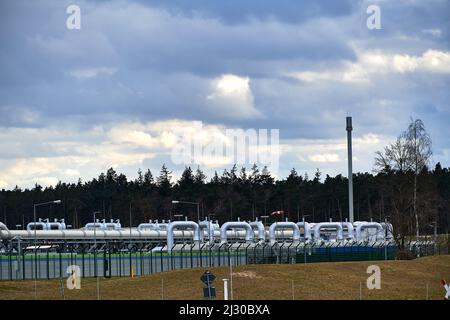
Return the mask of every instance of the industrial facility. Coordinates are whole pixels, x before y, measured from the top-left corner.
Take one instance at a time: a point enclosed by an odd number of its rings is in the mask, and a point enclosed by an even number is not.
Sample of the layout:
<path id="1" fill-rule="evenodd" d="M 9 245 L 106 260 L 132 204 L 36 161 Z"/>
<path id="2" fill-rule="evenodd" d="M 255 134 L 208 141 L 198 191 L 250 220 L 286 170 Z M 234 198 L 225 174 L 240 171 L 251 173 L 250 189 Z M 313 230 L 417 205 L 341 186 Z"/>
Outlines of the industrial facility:
<path id="1" fill-rule="evenodd" d="M 41 220 L 27 224 L 26 230 L 11 230 L 0 222 L 0 280 L 65 277 L 67 266 L 77 265 L 81 268 L 81 277 L 142 275 L 181 268 L 264 263 L 303 263 L 312 262 L 381 259 L 394 259 L 396 247 L 393 237 L 392 225 L 386 221 L 381 223 L 362 221 L 353 223 L 332 221 L 316 223 L 284 221 L 275 222 L 267 226 L 260 221 L 229 221 L 220 225 L 217 221 L 205 220 L 199 222 L 189 221 L 151 221 L 140 224 L 136 227 L 122 227 L 120 221 L 98 221 L 88 223 L 81 229 L 69 229 L 63 220 Z"/>
<path id="2" fill-rule="evenodd" d="M 137 226 L 122 227 L 120 220 L 100 221 L 95 218 L 80 229 L 69 229 L 64 220 L 36 219 L 27 225 L 25 230 L 9 230 L 5 224 L 0 223 L 0 258 L 0 279 L 19 279 L 63 277 L 66 267 L 81 264 L 81 276 L 114 276 L 145 274 L 177 268 L 262 263 L 287 263 L 384 259 L 394 259 L 396 250 L 393 227 L 389 222 L 353 221 L 352 150 L 351 146 L 352 118 L 347 116 L 346 123 L 348 145 L 349 207 L 349 221 L 326 221 L 317 223 L 302 221 L 277 221 L 267 226 L 260 220 L 250 221 L 229 221 L 222 224 L 212 220 L 184 221 L 157 220 L 142 223 Z M 59 199 L 49 203 L 61 203 Z"/>
<path id="3" fill-rule="evenodd" d="M 295 243 L 324 243 L 329 242 L 343 245 L 354 242 L 377 242 L 391 241 L 393 237 L 392 224 L 385 222 L 379 223 L 375 222 L 359 221 L 354 223 L 346 222 L 324 222 L 316 223 L 284 221 L 272 223 L 268 228 L 260 221 L 230 221 L 221 225 L 216 221 L 205 220 L 200 222 L 188 221 L 150 221 L 131 228 L 122 228 L 119 220 L 107 222 L 103 220 L 86 224 L 84 228 L 78 229 L 67 229 L 64 220 L 57 221 L 41 220 L 27 224 L 26 230 L 9 230 L 4 224 L 0 222 L 0 237 L 4 243 L 21 239 L 21 241 L 37 241 L 47 243 L 62 241 L 68 241 L 81 243 L 94 240 L 131 240 L 140 241 L 145 240 L 149 245 L 164 242 L 165 250 L 169 252 L 179 243 L 192 243 L 198 245 L 205 243 L 210 246 L 240 242 L 251 244 L 262 244 L 267 242 L 273 245 L 286 242 Z"/>

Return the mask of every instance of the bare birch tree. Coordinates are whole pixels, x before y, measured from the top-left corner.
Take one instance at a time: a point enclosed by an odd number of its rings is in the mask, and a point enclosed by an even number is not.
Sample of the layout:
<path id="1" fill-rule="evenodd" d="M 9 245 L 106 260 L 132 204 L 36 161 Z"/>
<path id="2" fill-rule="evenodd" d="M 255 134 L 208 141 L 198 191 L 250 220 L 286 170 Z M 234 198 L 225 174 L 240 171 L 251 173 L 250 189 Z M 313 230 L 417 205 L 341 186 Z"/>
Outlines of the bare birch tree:
<path id="1" fill-rule="evenodd" d="M 412 200 L 412 207 L 415 223 L 416 238 L 419 239 L 419 218 L 417 202 L 417 196 L 418 186 L 417 179 L 419 174 L 429 163 L 432 153 L 432 142 L 430 137 L 425 128 L 423 121 L 419 119 L 411 119 L 407 130 L 400 134 L 395 142 L 386 147 L 383 152 L 380 151 L 376 152 L 375 165 L 375 171 L 387 173 L 392 173 L 407 174 L 412 172 L 414 176 Z M 408 212 L 404 212 L 403 215 L 406 216 Z"/>
<path id="2" fill-rule="evenodd" d="M 417 209 L 417 179 L 418 175 L 428 164 L 432 154 L 432 148 L 431 150 L 432 143 L 431 139 L 425 128 L 424 123 L 419 119 L 412 119 L 405 134 L 407 142 L 410 166 L 414 173 L 413 209 L 416 225 L 416 236 L 418 241 L 419 235 L 419 219 Z"/>

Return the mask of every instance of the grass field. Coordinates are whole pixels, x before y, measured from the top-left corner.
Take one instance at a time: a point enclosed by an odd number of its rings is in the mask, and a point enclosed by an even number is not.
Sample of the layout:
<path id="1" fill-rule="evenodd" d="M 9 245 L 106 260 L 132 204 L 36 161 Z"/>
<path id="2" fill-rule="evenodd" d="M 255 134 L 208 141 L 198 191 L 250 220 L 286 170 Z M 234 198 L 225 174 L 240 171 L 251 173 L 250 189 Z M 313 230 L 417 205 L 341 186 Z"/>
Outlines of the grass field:
<path id="1" fill-rule="evenodd" d="M 450 280 L 450 255 L 428 257 L 407 261 L 340 262 L 336 263 L 319 263 L 288 265 L 250 265 L 233 268 L 233 299 L 360 299 L 360 286 L 363 299 L 444 299 L 444 289 L 439 283 L 442 278 Z M 206 269 L 197 267 L 196 269 L 180 270 L 153 274 L 145 277 L 103 278 L 99 278 L 99 287 L 100 299 L 203 299 L 202 284 L 199 278 Z M 0 281 L 0 299 L 34 299 L 34 280 L 19 281 Z M 64 299 L 97 299 L 97 279 L 82 279 L 80 290 L 68 290 L 65 286 L 66 279 L 63 279 Z M 62 299 L 61 280 L 37 280 L 37 299 Z M 373 263 L 381 268 L 381 290 L 368 290 L 366 286 L 367 275 L 366 268 Z M 218 300 L 223 298 L 223 278 L 230 278 L 230 267 L 209 268 L 216 276 L 215 286 L 217 290 Z"/>

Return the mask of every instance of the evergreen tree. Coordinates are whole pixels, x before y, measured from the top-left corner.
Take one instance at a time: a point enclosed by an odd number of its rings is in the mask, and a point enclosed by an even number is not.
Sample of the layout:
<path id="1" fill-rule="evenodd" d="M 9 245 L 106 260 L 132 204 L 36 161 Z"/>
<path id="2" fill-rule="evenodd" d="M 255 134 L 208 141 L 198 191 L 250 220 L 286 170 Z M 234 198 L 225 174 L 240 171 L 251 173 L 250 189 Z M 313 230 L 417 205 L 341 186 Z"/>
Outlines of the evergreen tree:
<path id="1" fill-rule="evenodd" d="M 144 175 L 144 185 L 148 187 L 150 187 L 154 182 L 153 176 L 149 168 Z"/>
<path id="2" fill-rule="evenodd" d="M 196 173 L 194 179 L 195 184 L 200 185 L 201 185 L 205 184 L 206 178 L 207 178 L 205 174 L 204 174 L 202 170 L 200 170 L 200 167 L 197 167 Z"/>

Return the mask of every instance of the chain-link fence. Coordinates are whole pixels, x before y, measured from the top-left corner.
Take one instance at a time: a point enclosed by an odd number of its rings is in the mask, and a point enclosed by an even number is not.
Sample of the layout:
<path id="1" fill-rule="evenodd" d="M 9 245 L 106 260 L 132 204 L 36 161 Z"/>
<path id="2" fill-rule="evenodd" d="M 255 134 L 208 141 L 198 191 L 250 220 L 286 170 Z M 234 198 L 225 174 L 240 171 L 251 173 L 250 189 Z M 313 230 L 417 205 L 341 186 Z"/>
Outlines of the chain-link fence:
<path id="1" fill-rule="evenodd" d="M 319 244 L 295 243 L 253 243 L 215 244 L 210 246 L 206 244 L 197 245 L 188 243 L 174 245 L 168 253 L 166 246 L 154 244 L 125 243 L 120 246 L 113 242 L 105 242 L 99 244 L 86 243 L 82 245 L 77 244 L 39 245 L 30 249 L 18 250 L 17 246 L 6 247 L 0 255 L 0 280 L 50 279 L 67 277 L 67 268 L 74 265 L 79 267 L 81 277 L 115 277 L 148 275 L 157 272 L 191 268 L 253 264 L 283 264 L 348 261 L 391 260 L 401 257 L 397 246 L 387 242 L 366 243 L 362 242 L 344 244 L 336 242 Z M 449 253 L 448 245 L 438 244 L 430 241 L 409 246 L 406 250 L 409 257 Z"/>

